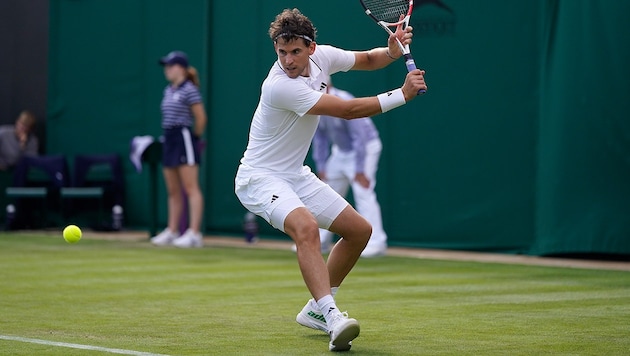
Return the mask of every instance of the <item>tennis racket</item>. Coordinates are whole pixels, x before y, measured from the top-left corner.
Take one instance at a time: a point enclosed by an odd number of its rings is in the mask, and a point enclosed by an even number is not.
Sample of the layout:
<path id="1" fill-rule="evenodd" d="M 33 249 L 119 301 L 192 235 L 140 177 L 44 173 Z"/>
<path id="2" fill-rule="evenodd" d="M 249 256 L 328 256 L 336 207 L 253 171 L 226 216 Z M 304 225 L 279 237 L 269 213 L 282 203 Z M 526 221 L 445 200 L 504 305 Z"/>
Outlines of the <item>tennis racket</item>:
<path id="1" fill-rule="evenodd" d="M 394 34 L 390 27 L 396 27 L 403 24 L 403 29 L 407 27 L 409 23 L 413 8 L 413 0 L 360 0 L 361 4 L 365 10 L 365 13 L 369 16 L 390 35 Z M 408 45 L 403 45 L 396 36 L 397 43 L 401 50 L 405 59 L 405 63 L 408 71 L 411 72 L 417 68 L 414 60 L 412 56 Z M 426 91 L 422 88 L 417 94 L 424 94 Z M 401 20 L 402 14 L 405 17 Z"/>

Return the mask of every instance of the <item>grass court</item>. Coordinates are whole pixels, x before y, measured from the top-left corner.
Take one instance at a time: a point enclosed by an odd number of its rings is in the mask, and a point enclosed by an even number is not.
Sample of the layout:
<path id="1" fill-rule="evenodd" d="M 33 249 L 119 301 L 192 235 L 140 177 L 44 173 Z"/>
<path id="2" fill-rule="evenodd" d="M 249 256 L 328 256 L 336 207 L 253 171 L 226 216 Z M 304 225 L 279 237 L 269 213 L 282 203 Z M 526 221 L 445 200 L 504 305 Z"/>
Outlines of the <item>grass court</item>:
<path id="1" fill-rule="evenodd" d="M 0 355 L 105 355 L 109 354 L 148 355 L 329 355 L 327 335 L 298 325 L 294 319 L 309 297 L 300 275 L 294 254 L 287 250 L 226 247 L 209 247 L 198 249 L 155 248 L 146 241 L 92 239 L 88 237 L 73 245 L 67 244 L 60 236 L 32 233 L 0 233 Z M 630 272 L 624 271 L 424 259 L 388 256 L 375 259 L 361 259 L 338 293 L 337 304 L 361 323 L 361 333 L 348 354 L 383 355 L 627 355 L 630 348 Z"/>

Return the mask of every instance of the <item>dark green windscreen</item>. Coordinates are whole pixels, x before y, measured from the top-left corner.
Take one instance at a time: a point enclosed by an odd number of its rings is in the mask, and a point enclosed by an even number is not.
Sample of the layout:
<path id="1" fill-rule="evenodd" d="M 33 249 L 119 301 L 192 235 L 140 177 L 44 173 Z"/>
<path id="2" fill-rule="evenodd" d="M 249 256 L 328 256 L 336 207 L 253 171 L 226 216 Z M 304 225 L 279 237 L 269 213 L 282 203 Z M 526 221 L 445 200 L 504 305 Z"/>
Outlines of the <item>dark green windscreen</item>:
<path id="1" fill-rule="evenodd" d="M 489 250 L 539 254 L 595 252 L 630 254 L 630 93 L 627 88 L 630 28 L 621 16 L 630 12 L 630 2 L 585 0 L 488 1 L 444 0 L 442 8 L 428 1 L 417 1 L 412 23 L 416 31 L 411 49 L 419 66 L 425 69 L 430 92 L 405 106 L 374 118 L 385 144 L 379 169 L 377 190 L 390 245 L 456 249 Z M 202 89 L 209 118 L 207 146 L 202 167 L 202 187 L 206 199 L 205 226 L 206 232 L 239 233 L 244 211 L 233 192 L 233 177 L 246 144 L 249 124 L 260 93 L 260 85 L 276 57 L 266 31 L 274 16 L 285 7 L 298 7 L 312 19 L 318 30 L 317 42 L 357 50 L 385 45 L 387 35 L 364 14 L 358 1 L 241 1 L 236 15 L 233 1 L 189 0 L 175 3 L 166 0 L 58 1 L 51 1 L 50 71 L 47 152 L 64 154 L 117 152 L 127 158 L 130 139 L 136 135 L 160 135 L 159 102 L 166 82 L 156 59 L 174 49 L 186 51 L 201 74 Z M 381 71 L 341 73 L 333 78 L 336 85 L 359 96 L 373 95 L 401 85 L 406 73 L 402 60 Z M 149 222 L 147 170 L 138 175 L 126 159 L 127 224 L 143 228 Z M 160 227 L 166 223 L 166 200 L 161 176 L 158 196 Z M 279 235 L 273 229 L 263 224 L 263 233 Z"/>

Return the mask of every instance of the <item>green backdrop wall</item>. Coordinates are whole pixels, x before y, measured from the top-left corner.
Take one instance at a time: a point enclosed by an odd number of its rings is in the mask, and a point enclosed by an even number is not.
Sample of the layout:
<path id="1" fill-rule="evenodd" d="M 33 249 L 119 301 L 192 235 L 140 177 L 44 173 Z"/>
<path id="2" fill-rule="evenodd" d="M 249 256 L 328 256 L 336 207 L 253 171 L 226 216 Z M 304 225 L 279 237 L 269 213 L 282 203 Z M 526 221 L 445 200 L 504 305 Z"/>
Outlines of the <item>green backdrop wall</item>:
<path id="1" fill-rule="evenodd" d="M 630 53 L 627 39 L 630 34 L 630 27 L 623 14 L 630 12 L 630 1 L 614 1 L 604 2 L 580 0 L 547 2 L 544 11 L 544 36 L 542 44 L 541 93 L 538 137 L 536 238 L 532 252 L 540 254 L 555 253 L 630 253 L 630 90 L 628 86 Z"/>
<path id="2" fill-rule="evenodd" d="M 630 254 L 630 136 L 627 80 L 630 49 L 623 45 L 630 29 L 620 16 L 629 11 L 630 2 L 602 2 L 591 0 L 486 1 L 481 4 L 463 0 L 443 0 L 444 8 L 418 0 L 412 24 L 416 28 L 412 50 L 419 64 L 426 69 L 430 92 L 404 107 L 374 118 L 384 143 L 377 188 L 390 245 L 475 250 L 491 250 L 545 255 L 559 253 L 609 253 Z M 47 151 L 71 156 L 81 152 L 117 152 L 127 157 L 130 139 L 136 135 L 159 135 L 159 104 L 165 81 L 156 59 L 173 49 L 185 50 L 201 73 L 202 89 L 209 118 L 201 183 L 206 199 L 205 232 L 239 233 L 244 210 L 233 194 L 233 177 L 247 140 L 248 127 L 259 96 L 260 85 L 275 57 L 266 31 L 275 14 L 287 7 L 299 7 L 318 27 L 318 42 L 334 44 L 347 49 L 367 49 L 385 44 L 386 35 L 363 14 L 357 1 L 324 0 L 320 1 L 242 1 L 235 23 L 233 2 L 221 0 L 188 0 L 176 4 L 166 0 L 98 1 L 55 0 L 51 2 L 50 61 Z M 406 72 L 402 61 L 380 71 L 336 74 L 334 83 L 358 96 L 373 95 L 400 85 Z M 148 224 L 148 172 L 136 173 L 126 159 L 127 198 L 126 215 L 127 223 L 140 228 Z M 166 199 L 162 188 L 158 196 L 160 223 L 166 220 Z M 282 238 L 274 230 L 263 224 L 263 233 Z"/>
<path id="3" fill-rule="evenodd" d="M 160 103 L 166 82 L 157 60 L 173 49 L 179 49 L 187 52 L 193 65 L 201 72 L 202 89 L 207 97 L 209 91 L 208 22 L 210 10 L 207 0 L 187 0 L 174 7 L 172 2 L 147 0 L 77 1 L 53 0 L 51 6 L 48 123 L 47 135 L 50 140 L 47 147 L 49 153 L 65 153 L 71 164 L 73 156 L 79 153 L 118 153 L 124 158 L 127 188 L 125 215 L 127 226 L 146 226 L 149 222 L 148 197 L 150 193 L 148 172 L 136 173 L 128 158 L 131 139 L 137 135 L 160 135 Z M 164 189 L 159 189 L 159 215 L 164 222 L 167 210 Z M 160 179 L 160 188 L 165 187 Z"/>

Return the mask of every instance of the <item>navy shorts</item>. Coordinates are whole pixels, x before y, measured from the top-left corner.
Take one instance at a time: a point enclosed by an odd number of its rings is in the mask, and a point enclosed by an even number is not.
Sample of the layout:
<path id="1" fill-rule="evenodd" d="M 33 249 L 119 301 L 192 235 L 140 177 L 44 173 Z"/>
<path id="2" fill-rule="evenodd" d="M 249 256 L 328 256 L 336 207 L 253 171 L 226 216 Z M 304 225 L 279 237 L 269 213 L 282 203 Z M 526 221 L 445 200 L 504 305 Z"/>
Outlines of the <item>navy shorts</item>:
<path id="1" fill-rule="evenodd" d="M 163 155 L 162 160 L 163 166 L 173 168 L 183 165 L 200 165 L 200 154 L 199 139 L 192 134 L 191 130 L 187 127 L 177 127 L 173 128 L 164 129 Z"/>

